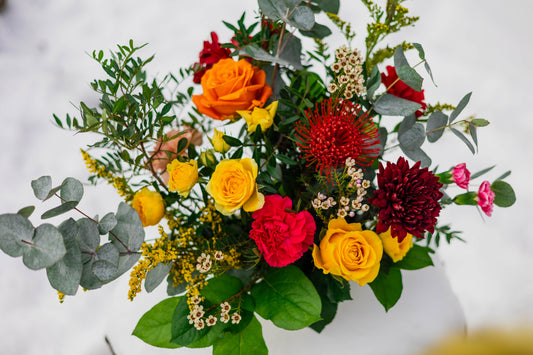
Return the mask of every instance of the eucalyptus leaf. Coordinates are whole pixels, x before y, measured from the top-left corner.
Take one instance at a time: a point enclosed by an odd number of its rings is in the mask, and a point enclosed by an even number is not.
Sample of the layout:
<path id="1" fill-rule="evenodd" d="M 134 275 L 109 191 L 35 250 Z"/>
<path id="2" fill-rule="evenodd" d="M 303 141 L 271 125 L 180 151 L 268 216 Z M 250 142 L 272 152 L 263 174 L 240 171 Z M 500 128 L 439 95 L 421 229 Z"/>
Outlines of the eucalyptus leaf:
<path id="1" fill-rule="evenodd" d="M 20 214 L 4 214 L 0 216 L 0 249 L 12 257 L 18 257 L 23 255 L 24 250 L 30 246 L 21 241 L 31 242 L 34 232 L 34 228 L 29 220 Z"/>
<path id="2" fill-rule="evenodd" d="M 94 259 L 95 257 L 89 255 L 89 259 L 83 264 L 82 273 L 80 281 L 80 285 L 84 288 L 89 290 L 96 289 L 102 287 L 104 283 L 98 279 L 92 271 L 92 267 L 95 260 Z"/>
<path id="3" fill-rule="evenodd" d="M 156 347 L 173 349 L 181 347 L 180 345 L 170 342 L 171 336 L 171 327 L 173 314 L 181 297 L 171 297 L 160 302 L 143 315 L 139 320 L 132 334 L 148 344 Z"/>
<path id="4" fill-rule="evenodd" d="M 425 140 L 425 131 L 424 127 L 421 123 L 417 123 L 407 130 L 403 131 L 401 135 L 399 132 L 398 138 L 400 147 L 403 151 L 412 151 L 417 149 L 421 147 Z"/>
<path id="5" fill-rule="evenodd" d="M 95 253 L 97 249 L 100 245 L 100 235 L 98 231 L 97 224 L 93 221 L 87 218 L 82 218 L 76 222 L 78 228 L 77 239 L 80 246 L 81 251 L 84 252 Z"/>
<path id="6" fill-rule="evenodd" d="M 135 209 L 123 202 L 121 202 L 118 207 L 117 212 L 115 215 L 117 221 L 117 225 L 112 230 L 109 237 L 110 241 L 122 252 L 127 251 L 125 246 L 131 251 L 138 251 L 144 240 L 145 233 L 139 215 Z"/>
<path id="7" fill-rule="evenodd" d="M 465 135 L 456 129 L 454 128 L 450 128 L 452 132 L 464 142 L 473 154 L 475 154 L 475 149 L 471 142 L 467 139 Z"/>
<path id="8" fill-rule="evenodd" d="M 269 319 L 278 327 L 289 330 L 295 330 L 304 328 L 317 321 L 320 320 L 321 306 L 320 297 L 311 282 L 300 269 L 293 265 L 290 265 L 282 268 L 271 268 L 265 274 L 263 281 L 255 285 L 251 291 L 256 303 L 256 312 L 265 319 Z"/>
<path id="9" fill-rule="evenodd" d="M 334 14 L 338 14 L 340 7 L 340 0 L 317 0 L 315 1 L 321 9 L 325 12 L 333 13 Z"/>
<path id="10" fill-rule="evenodd" d="M 431 68 L 430 67 L 428 62 L 426 62 L 428 61 L 424 62 L 424 67 L 426 71 L 430 77 L 434 85 L 437 86 L 434 80 L 434 79 Z"/>
<path id="11" fill-rule="evenodd" d="M 448 121 L 448 116 L 443 113 L 439 111 L 434 111 L 428 118 L 426 129 L 426 134 L 429 142 L 433 143 L 437 141 L 443 134 Z"/>
<path id="12" fill-rule="evenodd" d="M 498 180 L 492 183 L 490 188 L 495 194 L 494 204 L 500 207 L 510 207 L 515 203 L 516 199 L 515 193 L 511 185 L 506 182 Z"/>
<path id="13" fill-rule="evenodd" d="M 432 162 L 431 158 L 420 148 L 416 148 L 416 149 L 409 150 L 405 149 L 402 150 L 407 157 L 412 160 L 416 162 L 420 161 L 420 165 L 422 168 L 426 167 L 430 167 Z"/>
<path id="14" fill-rule="evenodd" d="M 425 53 L 423 48 L 421 44 L 417 43 L 412 43 L 415 48 L 418 52 L 419 56 L 420 59 L 425 60 Z"/>
<path id="15" fill-rule="evenodd" d="M 78 205 L 78 201 L 71 201 L 63 203 L 62 204 L 45 212 L 41 215 L 41 219 L 46 219 L 58 216 L 69 211 L 73 209 Z"/>
<path id="16" fill-rule="evenodd" d="M 280 54 L 279 53 L 279 58 L 295 68 L 295 69 L 299 70 L 303 69 L 301 62 L 301 58 L 302 46 L 300 39 L 296 37 L 292 36 L 285 45 Z M 276 61 L 280 61 L 277 58 Z"/>
<path id="17" fill-rule="evenodd" d="M 187 289 L 187 283 L 183 282 L 177 285 L 174 285 L 174 281 L 172 275 L 168 275 L 167 278 L 167 295 L 169 296 L 173 296 L 178 295 L 184 293 Z"/>
<path id="18" fill-rule="evenodd" d="M 78 229 L 76 222 L 72 219 L 68 219 L 61 224 L 58 228 L 62 235 L 67 252 L 63 258 L 51 266 L 46 269 L 48 280 L 53 288 L 67 295 L 72 295 L 76 294 L 81 278 L 83 266 L 82 267 L 81 252 L 76 237 Z"/>
<path id="19" fill-rule="evenodd" d="M 164 279 L 168 276 L 172 265 L 171 263 L 166 264 L 164 263 L 158 263 L 156 267 L 147 272 L 146 278 L 144 283 L 145 289 L 148 293 L 152 292 L 155 288 L 161 284 Z"/>
<path id="20" fill-rule="evenodd" d="M 110 212 L 110 213 L 106 214 L 98 223 L 98 230 L 101 236 L 106 234 L 114 228 L 117 224 L 118 223 L 116 219 L 114 214 Z"/>
<path id="21" fill-rule="evenodd" d="M 378 113 L 383 115 L 394 116 L 407 116 L 412 114 L 420 109 L 421 105 L 415 102 L 403 99 L 387 93 L 378 98 L 374 105 L 374 110 Z"/>
<path id="22" fill-rule="evenodd" d="M 312 29 L 307 31 L 303 30 L 300 30 L 300 33 L 305 36 L 308 37 L 322 39 L 332 34 L 332 31 L 326 26 L 315 22 L 315 23 Z"/>
<path id="23" fill-rule="evenodd" d="M 62 235 L 57 228 L 50 224 L 43 224 L 35 229 L 30 248 L 25 248 L 23 254 L 23 262 L 29 269 L 36 270 L 51 266 L 61 259 L 66 254 L 66 250 Z"/>
<path id="24" fill-rule="evenodd" d="M 371 98 L 373 97 L 375 92 L 379 87 L 381 84 L 381 76 L 377 65 L 372 68 L 372 69 L 371 73 L 366 82 L 367 94 L 368 97 Z"/>
<path id="25" fill-rule="evenodd" d="M 33 190 L 35 196 L 40 200 L 45 200 L 48 194 L 52 188 L 52 181 L 50 176 L 41 176 L 41 177 L 35 180 L 31 181 L 31 186 Z"/>
<path id="26" fill-rule="evenodd" d="M 402 66 L 404 67 L 397 68 L 396 71 L 399 78 L 407 85 L 414 90 L 420 92 L 422 89 L 423 79 L 413 68 L 406 66 Z"/>
<path id="27" fill-rule="evenodd" d="M 482 170 L 475 173 L 471 175 L 471 179 L 474 179 L 483 175 L 492 170 L 496 165 L 493 165 L 493 166 L 483 169 Z"/>
<path id="28" fill-rule="evenodd" d="M 69 177 L 63 181 L 60 191 L 60 196 L 63 201 L 68 202 L 73 201 L 78 202 L 82 199 L 84 191 L 83 186 L 79 181 L 73 178 Z"/>
<path id="29" fill-rule="evenodd" d="M 476 147 L 477 149 L 478 147 L 477 129 L 477 127 L 471 124 L 469 126 L 469 132 Z"/>
<path id="30" fill-rule="evenodd" d="M 466 94 L 461 100 L 454 111 L 450 114 L 449 120 L 449 124 L 450 124 L 457 118 L 467 105 L 470 99 L 472 92 Z"/>
<path id="31" fill-rule="evenodd" d="M 301 30 L 308 31 L 313 28 L 315 23 L 315 19 L 314 14 L 310 8 L 305 6 L 296 6 L 292 12 L 290 17 L 287 21 L 287 23 Z"/>
<path id="32" fill-rule="evenodd" d="M 35 209 L 35 206 L 28 206 L 23 208 L 18 211 L 17 210 L 17 215 L 18 214 L 26 218 L 28 218 L 31 216 Z"/>

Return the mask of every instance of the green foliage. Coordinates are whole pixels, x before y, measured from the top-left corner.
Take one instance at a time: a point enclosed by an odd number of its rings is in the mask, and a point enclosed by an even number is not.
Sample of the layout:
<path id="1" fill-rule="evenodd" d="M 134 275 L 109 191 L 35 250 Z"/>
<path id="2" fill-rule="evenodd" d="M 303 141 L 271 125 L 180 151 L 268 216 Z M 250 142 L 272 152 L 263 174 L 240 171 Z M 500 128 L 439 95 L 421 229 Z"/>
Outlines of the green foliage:
<path id="1" fill-rule="evenodd" d="M 515 193 L 512 187 L 507 183 L 501 180 L 497 180 L 492 183 L 490 188 L 495 194 L 494 204 L 500 207 L 510 207 L 515 203 L 516 199 Z"/>
<path id="2" fill-rule="evenodd" d="M 388 272 L 380 271 L 380 272 L 375 280 L 369 284 L 373 292 L 377 299 L 387 311 L 394 306 L 399 299 L 401 295 L 403 288 L 401 271 L 397 268 L 391 267 Z"/>
<path id="3" fill-rule="evenodd" d="M 423 247 L 415 244 L 411 248 L 407 253 L 403 259 L 395 263 L 394 267 L 401 269 L 410 270 L 416 270 L 430 266 L 434 265 L 430 255 L 432 251 L 429 247 Z"/>
<path id="4" fill-rule="evenodd" d="M 313 285 L 300 269 L 292 265 L 281 268 L 271 268 L 265 273 L 263 281 L 255 285 L 251 291 L 256 303 L 256 312 L 262 317 L 271 321 L 278 327 L 289 330 L 296 330 L 306 327 L 320 319 L 321 307 L 320 297 Z"/>
<path id="5" fill-rule="evenodd" d="M 235 334 L 227 334 L 213 345 L 213 355 L 265 355 L 269 353 L 262 335 L 262 327 L 258 320 L 254 317 L 242 332 Z"/>
<path id="6" fill-rule="evenodd" d="M 439 225 L 435 226 L 435 230 L 434 234 L 427 233 L 425 237 L 426 237 L 427 246 L 429 247 L 433 241 L 438 248 L 443 237 L 447 243 L 450 244 L 452 240 L 456 239 L 463 242 L 465 241 L 458 235 L 463 232 L 459 231 L 452 230 L 449 224 L 441 226 Z"/>
<path id="7" fill-rule="evenodd" d="M 180 345 L 170 342 L 171 336 L 171 328 L 174 312 L 178 304 L 183 297 L 171 297 L 160 302 L 143 315 L 138 322 L 132 334 L 148 344 L 162 348 L 177 348 L 181 347 Z"/>

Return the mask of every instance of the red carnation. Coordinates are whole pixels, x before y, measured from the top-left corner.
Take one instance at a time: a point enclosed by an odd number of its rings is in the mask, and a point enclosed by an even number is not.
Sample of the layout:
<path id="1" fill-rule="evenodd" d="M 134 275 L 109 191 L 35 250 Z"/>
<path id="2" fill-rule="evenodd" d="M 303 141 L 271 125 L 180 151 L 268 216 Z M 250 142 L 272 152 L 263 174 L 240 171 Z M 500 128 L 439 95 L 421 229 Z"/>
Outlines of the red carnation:
<path id="1" fill-rule="evenodd" d="M 415 163 L 410 169 L 407 161 L 401 156 L 396 164 L 388 162 L 385 169 L 381 163 L 377 176 L 379 189 L 374 192 L 374 197 L 367 200 L 379 208 L 378 222 L 376 232 L 383 233 L 391 227 L 391 235 L 398 238 L 399 243 L 403 240 L 408 232 L 421 240 L 425 231 L 434 232 L 434 228 L 441 209 L 439 201 L 443 194 L 439 190 L 442 186 L 438 178 L 426 168 L 420 169 L 420 162 Z"/>
<path id="2" fill-rule="evenodd" d="M 398 79 L 398 76 L 394 67 L 390 66 L 386 67 L 388 73 L 388 77 L 385 73 L 381 73 L 382 83 L 388 88 L 387 92 L 392 95 L 411 101 L 421 104 L 421 108 L 415 112 L 416 117 L 420 117 L 423 113 L 427 106 L 425 102 L 423 102 L 425 98 L 424 95 L 424 90 L 416 91 L 410 87 L 401 80 Z M 397 82 L 394 81 L 398 80 Z"/>
<path id="3" fill-rule="evenodd" d="M 193 79 L 193 83 L 200 83 L 201 79 L 205 72 L 221 59 L 230 57 L 230 50 L 227 48 L 222 48 L 218 41 L 218 37 L 215 32 L 211 32 L 211 42 L 205 40 L 203 44 L 203 49 L 199 55 L 199 63 L 195 63 L 193 67 L 195 71 Z"/>
<path id="4" fill-rule="evenodd" d="M 296 125 L 296 132 L 297 144 L 300 148 L 302 153 L 301 157 L 307 160 L 307 165 L 316 164 L 316 172 L 325 173 L 328 177 L 333 169 L 344 164 L 347 158 L 352 158 L 359 166 L 369 166 L 379 154 L 379 133 L 377 128 L 366 112 L 362 112 L 361 107 L 349 101 L 339 99 L 335 100 L 327 99 L 316 105 L 314 112 L 307 110 L 307 122 L 300 120 Z"/>
<path id="5" fill-rule="evenodd" d="M 303 211 L 298 213 L 288 212 L 292 207 L 292 203 L 291 199 L 287 197 L 283 198 L 279 195 L 269 195 L 265 197 L 265 203 L 262 209 L 255 211 L 252 216 L 255 220 L 252 224 L 252 229 L 249 236 L 255 241 L 266 262 L 271 266 L 276 267 L 283 267 L 299 259 L 309 248 L 313 243 L 314 235 L 316 228 L 315 222 L 311 214 L 307 211 Z"/>

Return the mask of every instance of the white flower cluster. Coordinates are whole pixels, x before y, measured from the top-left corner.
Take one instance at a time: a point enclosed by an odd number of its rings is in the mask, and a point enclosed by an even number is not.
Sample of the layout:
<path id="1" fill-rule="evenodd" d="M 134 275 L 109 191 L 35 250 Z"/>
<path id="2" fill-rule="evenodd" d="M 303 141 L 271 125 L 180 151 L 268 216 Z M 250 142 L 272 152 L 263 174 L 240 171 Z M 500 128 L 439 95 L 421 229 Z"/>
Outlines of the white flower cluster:
<path id="1" fill-rule="evenodd" d="M 195 306 L 187 317 L 189 324 L 194 324 L 194 326 L 197 330 L 201 330 L 206 326 L 214 326 L 217 322 L 217 317 L 213 315 L 209 315 L 204 321 L 203 317 L 205 313 L 202 306 L 198 304 L 201 300 L 198 296 L 193 296 L 192 301 Z M 221 311 L 219 318 L 222 323 L 228 323 L 231 318 L 232 324 L 238 324 L 242 318 L 239 313 L 235 312 L 230 316 L 229 312 L 231 309 L 231 305 L 227 302 L 225 302 L 221 304 L 220 303 Z"/>
<path id="2" fill-rule="evenodd" d="M 364 177 L 362 169 L 355 169 L 355 160 L 350 157 L 346 159 L 345 165 L 347 166 L 346 174 L 350 176 L 351 180 L 347 187 L 351 188 L 355 188 L 357 196 L 353 200 L 346 196 L 342 196 L 339 201 L 339 207 L 337 211 L 337 217 L 345 217 L 347 216 L 354 217 L 357 210 L 361 210 L 365 212 L 369 210 L 369 204 L 363 204 L 364 197 L 367 193 L 366 189 L 370 187 L 370 181 L 362 178 Z M 316 198 L 312 202 L 313 208 L 326 210 L 338 204 L 333 197 L 328 197 L 322 193 L 318 193 Z"/>
<path id="3" fill-rule="evenodd" d="M 204 253 L 202 253 L 197 259 L 197 263 L 196 268 L 199 272 L 204 273 L 205 273 L 209 272 L 212 266 L 211 256 Z M 215 261 L 220 261 L 224 259 L 224 256 L 222 251 L 215 251 L 214 256 L 213 254 Z"/>
<path id="4" fill-rule="evenodd" d="M 352 98 L 354 94 L 359 95 L 365 94 L 366 90 L 364 76 L 362 75 L 363 67 L 362 69 L 363 60 L 361 54 L 357 49 L 351 50 L 344 46 L 342 46 L 335 51 L 336 60 L 331 67 L 336 76 L 336 80 L 328 85 L 328 90 L 330 93 L 334 93 L 340 89 L 344 89 L 343 94 L 346 99 Z"/>

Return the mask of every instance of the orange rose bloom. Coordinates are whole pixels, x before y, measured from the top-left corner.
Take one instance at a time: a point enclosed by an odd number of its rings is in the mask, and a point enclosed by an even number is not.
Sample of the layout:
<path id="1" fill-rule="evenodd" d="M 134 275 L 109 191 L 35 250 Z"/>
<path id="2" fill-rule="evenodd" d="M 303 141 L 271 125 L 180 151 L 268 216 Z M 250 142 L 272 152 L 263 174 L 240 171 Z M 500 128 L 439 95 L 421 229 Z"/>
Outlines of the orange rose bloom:
<path id="1" fill-rule="evenodd" d="M 203 95 L 193 95 L 192 99 L 197 108 L 201 113 L 218 120 L 232 119 L 238 116 L 236 110 L 250 110 L 255 107 L 263 107 L 266 101 L 272 94 L 272 90 L 265 81 L 266 75 L 264 71 L 251 65 L 248 61 L 242 59 L 237 62 L 231 58 L 226 58 L 219 61 L 210 69 L 205 73 L 201 80 L 203 91 Z"/>

